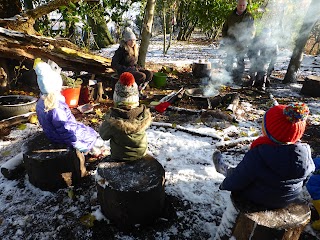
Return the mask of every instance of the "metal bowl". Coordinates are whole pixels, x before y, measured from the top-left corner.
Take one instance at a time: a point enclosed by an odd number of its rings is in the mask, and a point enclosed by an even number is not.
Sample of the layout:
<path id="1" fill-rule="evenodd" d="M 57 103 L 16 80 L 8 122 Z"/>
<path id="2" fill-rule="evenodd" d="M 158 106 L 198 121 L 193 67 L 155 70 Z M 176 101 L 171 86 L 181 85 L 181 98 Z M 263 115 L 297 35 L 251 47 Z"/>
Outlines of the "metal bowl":
<path id="1" fill-rule="evenodd" d="M 211 89 L 209 94 L 206 93 L 208 93 L 205 88 L 192 88 L 190 89 L 186 89 L 185 94 L 190 97 L 201 98 L 207 98 L 214 97 L 218 95 L 219 95 L 219 91 L 215 89 L 213 90 Z"/>
<path id="2" fill-rule="evenodd" d="M 9 95 L 5 96 L 0 96 L 0 119 L 10 118 L 11 117 L 23 114 L 25 114 L 31 111 L 35 111 L 36 103 L 38 99 L 34 97 L 30 96 L 22 95 Z"/>

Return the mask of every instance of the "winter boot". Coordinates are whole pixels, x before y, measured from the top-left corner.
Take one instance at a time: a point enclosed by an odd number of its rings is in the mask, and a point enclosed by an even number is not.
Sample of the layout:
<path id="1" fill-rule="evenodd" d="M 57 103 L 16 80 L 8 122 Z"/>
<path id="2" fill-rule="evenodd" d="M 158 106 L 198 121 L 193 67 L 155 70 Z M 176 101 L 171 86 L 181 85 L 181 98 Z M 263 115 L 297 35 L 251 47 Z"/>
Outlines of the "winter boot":
<path id="1" fill-rule="evenodd" d="M 265 84 L 266 88 L 269 88 L 271 84 L 270 77 L 271 76 L 267 76 L 266 83 Z"/>
<path id="2" fill-rule="evenodd" d="M 313 205 L 317 211 L 320 216 L 320 200 L 314 200 L 312 201 Z M 317 220 L 312 223 L 312 228 L 319 231 L 320 229 L 320 220 Z"/>
<path id="3" fill-rule="evenodd" d="M 260 73 L 257 74 L 257 80 L 254 85 L 254 88 L 255 86 L 258 90 L 265 91 L 266 89 L 266 84 L 265 86 L 266 79 L 266 75 L 264 75 L 264 74 L 260 72 Z"/>
<path id="4" fill-rule="evenodd" d="M 223 174 L 225 176 L 226 176 L 228 168 L 228 165 L 223 161 L 221 152 L 218 150 L 214 152 L 212 157 L 213 161 L 215 167 L 217 172 Z"/>
<path id="5" fill-rule="evenodd" d="M 249 88 L 254 86 L 255 84 L 255 80 L 256 78 L 255 73 L 250 73 L 249 78 L 249 80 L 247 84 L 247 88 L 248 86 Z"/>

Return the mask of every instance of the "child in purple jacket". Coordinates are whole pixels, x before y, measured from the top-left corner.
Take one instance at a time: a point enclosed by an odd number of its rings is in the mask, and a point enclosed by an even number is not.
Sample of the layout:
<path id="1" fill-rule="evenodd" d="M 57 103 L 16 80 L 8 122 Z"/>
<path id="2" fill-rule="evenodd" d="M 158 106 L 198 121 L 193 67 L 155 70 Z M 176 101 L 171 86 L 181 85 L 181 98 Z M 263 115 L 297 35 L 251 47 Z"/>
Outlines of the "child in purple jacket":
<path id="1" fill-rule="evenodd" d="M 49 140 L 55 143 L 62 143 L 75 148 L 76 149 L 85 154 L 89 154 L 95 157 L 101 157 L 105 154 L 106 150 L 104 142 L 96 131 L 90 127 L 85 125 L 82 123 L 77 121 L 66 103 L 64 98 L 61 94 L 62 83 L 62 79 L 59 72 L 53 70 L 50 65 L 36 58 L 34 65 L 34 69 L 37 75 L 37 82 L 41 92 L 41 96 L 36 105 L 36 110 L 39 122 L 42 127 L 45 134 Z"/>

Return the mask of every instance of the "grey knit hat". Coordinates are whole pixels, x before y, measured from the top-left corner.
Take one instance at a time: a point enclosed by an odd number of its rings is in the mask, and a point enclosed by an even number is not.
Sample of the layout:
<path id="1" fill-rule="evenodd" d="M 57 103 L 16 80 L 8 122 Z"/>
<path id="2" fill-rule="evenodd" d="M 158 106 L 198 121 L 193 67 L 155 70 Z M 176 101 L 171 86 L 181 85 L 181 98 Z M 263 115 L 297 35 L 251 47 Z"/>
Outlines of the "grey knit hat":
<path id="1" fill-rule="evenodd" d="M 127 27 L 126 27 L 123 32 L 122 35 L 123 40 L 126 42 L 130 40 L 136 40 L 136 37 L 134 33 L 131 28 Z"/>

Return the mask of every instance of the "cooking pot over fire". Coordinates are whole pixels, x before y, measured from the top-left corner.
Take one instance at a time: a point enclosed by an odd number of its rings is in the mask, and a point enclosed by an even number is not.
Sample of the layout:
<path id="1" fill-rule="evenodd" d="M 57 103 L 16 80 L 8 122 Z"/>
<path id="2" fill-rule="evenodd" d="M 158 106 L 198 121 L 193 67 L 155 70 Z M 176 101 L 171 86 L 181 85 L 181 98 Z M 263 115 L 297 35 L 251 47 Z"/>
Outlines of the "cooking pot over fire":
<path id="1" fill-rule="evenodd" d="M 199 78 L 208 77 L 210 76 L 211 66 L 211 62 L 209 62 L 205 60 L 199 60 L 199 62 L 194 62 L 192 65 L 192 72 L 194 77 Z"/>
<path id="2" fill-rule="evenodd" d="M 185 90 L 185 94 L 190 97 L 201 98 L 207 98 L 214 97 L 218 95 L 219 95 L 219 91 L 215 89 L 207 88 L 190 88 L 192 89 L 187 89 Z"/>

